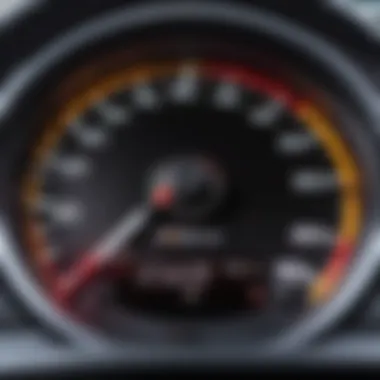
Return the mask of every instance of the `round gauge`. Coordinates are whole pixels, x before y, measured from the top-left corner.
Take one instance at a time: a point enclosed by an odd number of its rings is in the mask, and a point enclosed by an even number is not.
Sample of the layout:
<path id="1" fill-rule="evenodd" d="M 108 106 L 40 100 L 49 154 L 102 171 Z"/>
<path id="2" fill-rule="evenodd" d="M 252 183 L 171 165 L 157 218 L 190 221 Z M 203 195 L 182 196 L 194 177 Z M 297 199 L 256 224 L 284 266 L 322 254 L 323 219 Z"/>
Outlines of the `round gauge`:
<path id="1" fill-rule="evenodd" d="M 9 284 L 49 330 L 79 346 L 121 348 L 141 342 L 167 344 L 175 350 L 205 347 L 211 351 L 247 344 L 249 353 L 288 349 L 310 341 L 335 324 L 354 305 L 375 273 L 378 244 L 378 152 L 375 132 L 378 116 L 373 107 L 374 96 L 366 75 L 334 46 L 312 33 L 270 13 L 236 5 L 182 2 L 168 6 L 164 4 L 128 7 L 98 17 L 57 37 L 10 74 L 2 87 L 3 101 L 0 111 L 0 126 L 9 127 L 4 137 L 0 167 L 0 255 Z"/>
<path id="2" fill-rule="evenodd" d="M 350 149 L 336 124 L 311 94 L 315 92 L 298 76 L 277 73 L 252 62 L 233 61 L 226 56 L 216 59 L 209 56 L 137 59 L 129 52 L 121 51 L 84 66 L 68 76 L 47 102 L 49 106 L 43 129 L 28 159 L 22 190 L 22 204 L 25 224 L 24 236 L 34 267 L 55 304 L 79 320 L 97 327 L 116 337 L 130 334 L 132 317 L 159 324 L 187 326 L 206 323 L 212 325 L 248 320 L 256 334 L 264 334 L 263 323 L 270 326 L 271 334 L 330 299 L 339 286 L 353 257 L 362 230 L 363 204 L 360 173 Z"/>

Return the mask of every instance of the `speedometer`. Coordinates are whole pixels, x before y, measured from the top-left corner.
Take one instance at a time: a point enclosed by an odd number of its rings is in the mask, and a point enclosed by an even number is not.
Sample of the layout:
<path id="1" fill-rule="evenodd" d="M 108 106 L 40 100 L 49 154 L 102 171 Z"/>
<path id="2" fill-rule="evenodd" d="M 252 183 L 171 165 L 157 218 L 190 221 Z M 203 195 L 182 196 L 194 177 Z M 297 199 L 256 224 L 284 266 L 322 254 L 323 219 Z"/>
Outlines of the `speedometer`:
<path id="1" fill-rule="evenodd" d="M 4 87 L 7 100 L 0 110 L 11 127 L 0 168 L 0 186 L 5 186 L 1 200 L 0 236 L 5 272 L 17 292 L 45 322 L 79 344 L 108 343 L 134 344 L 139 342 L 217 346 L 243 342 L 255 348 L 289 347 L 312 338 L 336 321 L 344 308 L 351 307 L 370 278 L 377 244 L 378 208 L 376 195 L 378 184 L 376 121 L 365 80 L 338 52 L 307 32 L 297 33 L 297 27 L 262 13 L 234 11 L 219 6 L 173 7 L 114 15 L 67 34 L 23 66 Z"/>
<path id="2" fill-rule="evenodd" d="M 348 147 L 333 123 L 309 96 L 308 86 L 289 84 L 291 79 L 249 64 L 204 56 L 134 61 L 123 51 L 107 57 L 98 64 L 82 68 L 64 83 L 66 88 L 75 88 L 68 101 L 57 91 L 58 108 L 49 119 L 30 156 L 23 183 L 22 202 L 26 222 L 25 237 L 35 265 L 54 301 L 78 317 L 119 335 L 130 314 L 161 318 L 222 320 L 250 315 L 254 318 L 286 321 L 325 301 L 335 291 L 351 260 L 361 228 L 362 206 L 360 174 Z M 86 73 L 91 77 L 91 84 L 82 84 L 80 76 Z"/>

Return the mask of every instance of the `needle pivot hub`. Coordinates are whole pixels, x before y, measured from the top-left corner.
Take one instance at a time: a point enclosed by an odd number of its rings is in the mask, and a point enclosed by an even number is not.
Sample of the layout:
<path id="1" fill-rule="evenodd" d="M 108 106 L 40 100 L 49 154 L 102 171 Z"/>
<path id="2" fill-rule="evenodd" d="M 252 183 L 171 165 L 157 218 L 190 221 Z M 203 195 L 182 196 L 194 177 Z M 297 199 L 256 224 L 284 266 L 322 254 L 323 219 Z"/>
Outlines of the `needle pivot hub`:
<path id="1" fill-rule="evenodd" d="M 221 206 L 225 198 L 227 186 L 226 176 L 223 169 L 217 163 L 210 159 L 196 155 L 194 156 L 184 156 L 171 158 L 155 167 L 149 179 L 148 189 L 150 202 L 155 209 L 169 212 L 176 218 L 188 220 L 192 219 L 201 220 L 207 218 Z"/>

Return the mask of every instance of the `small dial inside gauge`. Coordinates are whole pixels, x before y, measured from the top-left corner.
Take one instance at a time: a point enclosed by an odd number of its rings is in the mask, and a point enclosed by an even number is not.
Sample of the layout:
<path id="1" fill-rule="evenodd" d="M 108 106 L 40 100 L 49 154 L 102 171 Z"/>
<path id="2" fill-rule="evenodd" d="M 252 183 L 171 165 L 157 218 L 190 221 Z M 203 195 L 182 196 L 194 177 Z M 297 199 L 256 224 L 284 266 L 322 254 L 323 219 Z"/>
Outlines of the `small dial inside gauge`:
<path id="1" fill-rule="evenodd" d="M 246 313 L 261 315 L 275 311 L 287 314 L 300 313 L 326 299 L 339 281 L 353 253 L 360 227 L 360 193 L 358 172 L 345 143 L 327 118 L 306 98 L 289 89 L 280 81 L 240 64 L 206 61 L 197 62 L 169 62 L 145 63 L 98 78 L 93 84 L 65 104 L 43 133 L 32 156 L 24 183 L 23 201 L 27 223 L 27 240 L 32 249 L 38 270 L 54 300 L 72 313 L 110 327 L 114 318 L 121 319 L 131 311 L 152 316 L 174 316 L 178 318 L 229 317 Z"/>

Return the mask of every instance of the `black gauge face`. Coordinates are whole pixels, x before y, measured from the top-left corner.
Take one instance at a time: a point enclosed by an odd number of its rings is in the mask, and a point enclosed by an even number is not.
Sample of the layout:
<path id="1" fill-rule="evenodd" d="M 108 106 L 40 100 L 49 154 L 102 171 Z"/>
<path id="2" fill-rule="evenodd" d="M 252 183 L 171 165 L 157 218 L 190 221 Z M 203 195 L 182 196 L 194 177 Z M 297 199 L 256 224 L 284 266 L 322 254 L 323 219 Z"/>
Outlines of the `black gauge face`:
<path id="1" fill-rule="evenodd" d="M 240 64 L 178 61 L 143 63 L 99 80 L 65 104 L 41 137 L 31 158 L 24 188 L 24 201 L 27 223 L 27 240 L 40 273 L 56 301 L 81 318 L 115 331 L 130 312 L 151 317 L 180 319 L 231 318 L 241 315 L 261 316 L 275 313 L 287 317 L 297 315 L 326 300 L 334 289 L 350 259 L 360 228 L 360 198 L 357 172 L 345 144 L 330 124 L 307 98 L 295 94 L 281 83 Z"/>

